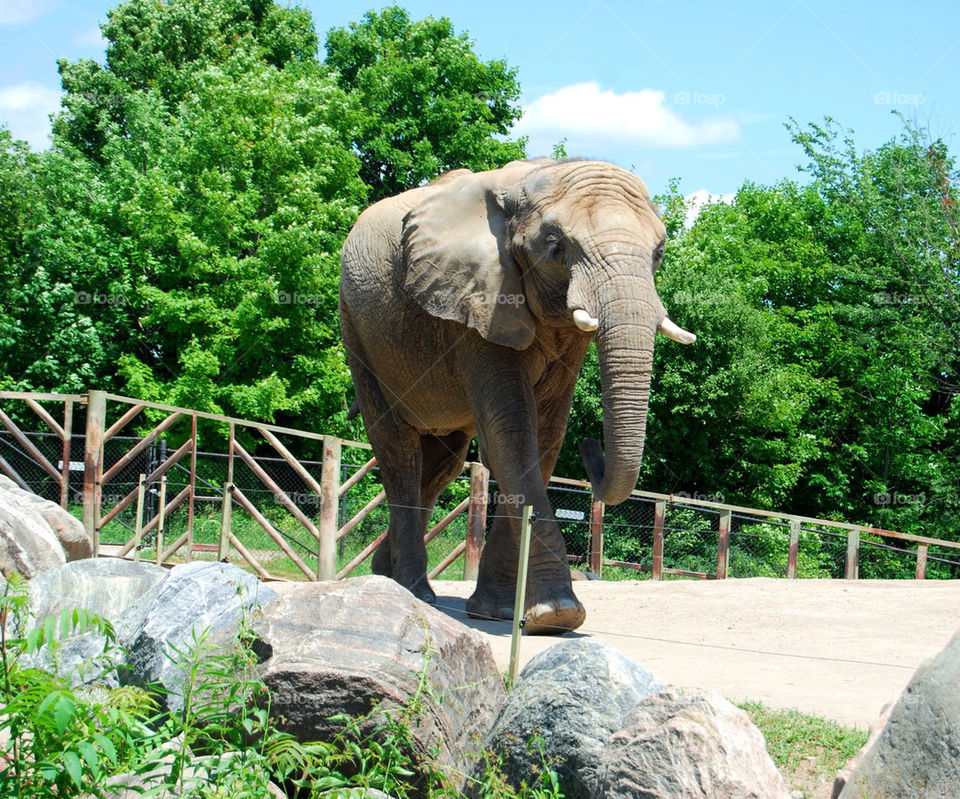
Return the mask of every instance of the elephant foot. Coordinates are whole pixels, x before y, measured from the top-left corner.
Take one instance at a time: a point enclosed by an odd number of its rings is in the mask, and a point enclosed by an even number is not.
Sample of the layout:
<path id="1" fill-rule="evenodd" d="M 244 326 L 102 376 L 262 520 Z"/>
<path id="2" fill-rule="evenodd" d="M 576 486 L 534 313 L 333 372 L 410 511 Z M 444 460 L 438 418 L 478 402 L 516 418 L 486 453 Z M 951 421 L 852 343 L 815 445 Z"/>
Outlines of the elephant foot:
<path id="1" fill-rule="evenodd" d="M 513 594 L 500 593 L 493 591 L 483 591 L 478 588 L 466 603 L 466 610 L 469 617 L 480 620 L 512 620 L 514 599 Z"/>
<path id="2" fill-rule="evenodd" d="M 559 635 L 579 627 L 584 621 L 586 613 L 582 604 L 571 594 L 570 596 L 542 601 L 526 609 L 524 627 L 526 633 L 534 635 Z"/>
<path id="3" fill-rule="evenodd" d="M 436 605 L 436 596 L 430 585 L 427 576 L 423 575 L 410 586 L 405 586 L 418 599 L 428 604 L 432 605 Z"/>

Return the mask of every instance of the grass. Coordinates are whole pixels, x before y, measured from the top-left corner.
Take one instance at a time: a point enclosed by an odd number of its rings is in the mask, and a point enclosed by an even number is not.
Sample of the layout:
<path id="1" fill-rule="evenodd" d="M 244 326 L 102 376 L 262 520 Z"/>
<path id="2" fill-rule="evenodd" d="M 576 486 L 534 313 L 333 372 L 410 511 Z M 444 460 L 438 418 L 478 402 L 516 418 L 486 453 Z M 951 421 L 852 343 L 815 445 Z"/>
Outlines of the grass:
<path id="1" fill-rule="evenodd" d="M 738 705 L 747 712 L 766 740 L 769 753 L 791 791 L 801 791 L 805 799 L 827 797 L 835 775 L 866 743 L 867 733 L 860 729 L 848 727 L 826 719 L 806 715 L 794 710 L 776 710 L 768 708 L 758 702 L 747 702 Z"/>

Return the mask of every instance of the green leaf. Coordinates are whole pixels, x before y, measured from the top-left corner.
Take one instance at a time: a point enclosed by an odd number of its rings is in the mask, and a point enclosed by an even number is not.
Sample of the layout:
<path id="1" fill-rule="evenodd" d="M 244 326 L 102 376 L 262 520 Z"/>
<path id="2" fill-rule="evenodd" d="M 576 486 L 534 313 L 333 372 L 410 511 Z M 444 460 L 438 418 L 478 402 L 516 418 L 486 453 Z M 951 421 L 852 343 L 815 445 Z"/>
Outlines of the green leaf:
<path id="1" fill-rule="evenodd" d="M 82 764 L 79 756 L 74 751 L 67 751 L 62 753 L 61 758 L 61 762 L 74 783 L 78 787 L 82 787 Z"/>
<path id="2" fill-rule="evenodd" d="M 59 696 L 54 707 L 54 716 L 58 731 L 62 735 L 72 723 L 76 717 L 77 709 L 73 698 L 64 694 Z"/>

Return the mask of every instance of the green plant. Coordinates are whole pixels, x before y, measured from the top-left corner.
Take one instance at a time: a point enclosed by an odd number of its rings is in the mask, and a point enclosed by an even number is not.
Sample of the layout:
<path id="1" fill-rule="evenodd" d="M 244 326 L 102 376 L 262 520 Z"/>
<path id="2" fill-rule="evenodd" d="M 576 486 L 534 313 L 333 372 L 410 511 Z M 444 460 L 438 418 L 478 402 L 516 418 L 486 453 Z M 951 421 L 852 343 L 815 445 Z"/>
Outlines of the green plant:
<path id="1" fill-rule="evenodd" d="M 28 797 L 87 795 L 102 797 L 108 778 L 132 762 L 149 744 L 149 736 L 143 721 L 154 706 L 147 695 L 135 688 L 86 691 L 72 688 L 70 676 L 60 677 L 29 663 L 45 648 L 54 655 L 60 640 L 70 635 L 96 633 L 104 638 L 103 662 L 110 662 L 110 654 L 116 647 L 116 634 L 110 622 L 88 611 L 75 609 L 48 616 L 40 626 L 25 631 L 29 608 L 24 579 L 13 573 L 0 594 L 0 643 L 2 647 L 2 706 L 0 710 L 0 731 L 5 732 L 0 770 L 0 793 L 5 796 Z"/>

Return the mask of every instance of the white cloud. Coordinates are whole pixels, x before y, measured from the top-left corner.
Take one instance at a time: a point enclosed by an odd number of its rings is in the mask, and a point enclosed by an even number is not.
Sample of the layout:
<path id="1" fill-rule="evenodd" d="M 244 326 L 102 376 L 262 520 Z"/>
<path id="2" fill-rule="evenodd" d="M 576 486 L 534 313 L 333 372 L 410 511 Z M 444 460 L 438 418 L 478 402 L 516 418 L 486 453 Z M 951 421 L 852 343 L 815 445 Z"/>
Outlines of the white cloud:
<path id="1" fill-rule="evenodd" d="M 54 3 L 50 0 L 0 0 L 0 25 L 12 25 L 27 24 L 35 21 L 50 13 L 53 9 Z"/>
<path id="2" fill-rule="evenodd" d="M 0 86 L 0 124 L 8 126 L 14 138 L 25 139 L 34 150 L 46 149 L 49 145 L 50 120 L 49 115 L 59 109 L 60 101 L 60 92 L 35 82 L 26 82 L 17 85 Z"/>
<path id="3" fill-rule="evenodd" d="M 99 26 L 94 26 L 85 30 L 76 32 L 73 36 L 72 39 L 75 44 L 85 48 L 99 50 L 105 50 L 107 43 L 102 34 Z"/>
<path id="4" fill-rule="evenodd" d="M 691 227 L 705 206 L 709 204 L 718 203 L 731 204 L 735 197 L 735 193 L 721 194 L 711 194 L 704 187 L 684 196 L 686 207 L 686 227 Z"/>
<path id="5" fill-rule="evenodd" d="M 734 142 L 740 139 L 740 125 L 733 117 L 716 115 L 699 121 L 688 121 L 665 104 L 665 92 L 649 88 L 621 94 L 602 89 L 597 82 L 587 82 L 565 87 L 536 99 L 526 107 L 523 117 L 514 128 L 515 133 L 555 142 L 567 136 L 575 146 L 583 141 L 601 144 L 637 145 L 670 148 L 686 148 Z"/>

